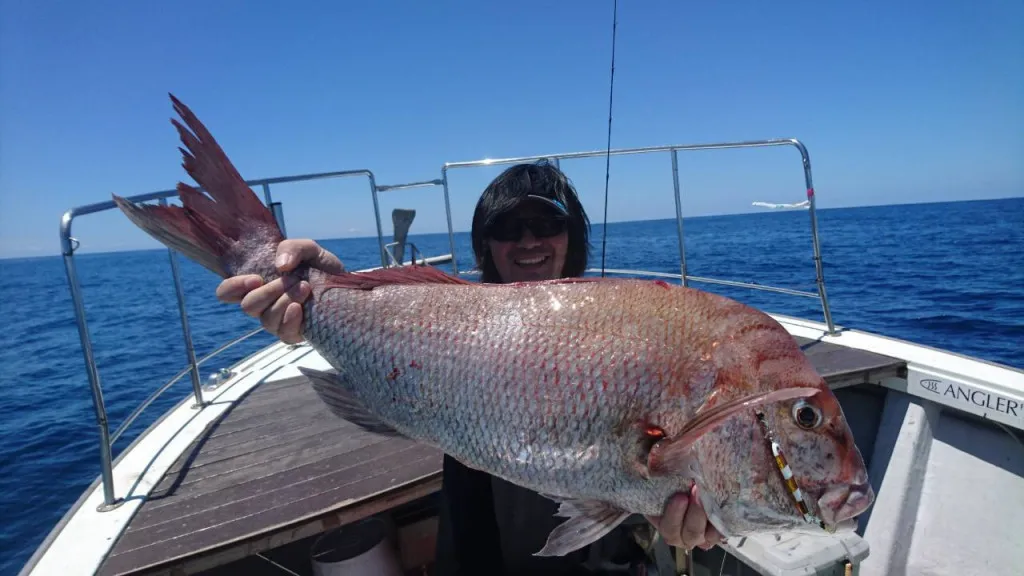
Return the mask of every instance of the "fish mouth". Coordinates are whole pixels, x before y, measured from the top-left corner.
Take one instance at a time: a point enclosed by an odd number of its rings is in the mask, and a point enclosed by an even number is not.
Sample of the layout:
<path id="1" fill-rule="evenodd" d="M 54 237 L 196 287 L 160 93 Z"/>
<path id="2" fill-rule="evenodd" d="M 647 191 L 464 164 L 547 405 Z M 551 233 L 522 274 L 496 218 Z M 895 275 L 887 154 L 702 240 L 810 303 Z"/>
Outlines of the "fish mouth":
<path id="1" fill-rule="evenodd" d="M 865 482 L 860 484 L 835 486 L 830 488 L 819 498 L 817 502 L 821 519 L 826 525 L 839 528 L 846 526 L 856 517 L 868 509 L 874 500 L 874 493 L 871 485 Z"/>

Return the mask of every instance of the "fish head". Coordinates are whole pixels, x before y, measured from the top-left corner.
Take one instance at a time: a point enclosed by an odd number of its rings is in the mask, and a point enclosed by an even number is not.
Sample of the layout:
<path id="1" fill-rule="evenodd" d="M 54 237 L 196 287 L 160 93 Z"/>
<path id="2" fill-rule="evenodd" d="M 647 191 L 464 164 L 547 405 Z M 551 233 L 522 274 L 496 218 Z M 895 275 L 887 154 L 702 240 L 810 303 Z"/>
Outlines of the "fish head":
<path id="1" fill-rule="evenodd" d="M 791 493 L 797 489 L 809 513 L 831 528 L 844 524 L 867 510 L 874 500 L 874 493 L 870 484 L 866 466 L 838 400 L 822 379 L 816 373 L 806 378 L 815 378 L 818 392 L 810 396 L 765 406 L 757 416 L 758 424 L 770 438 L 765 440 L 772 452 L 772 462 L 782 475 L 787 491 Z M 793 481 L 787 483 L 785 476 L 791 475 Z"/>
<path id="2" fill-rule="evenodd" d="M 705 492 L 701 502 L 718 529 L 726 534 L 739 535 L 775 530 L 820 532 L 822 526 L 829 530 L 849 527 L 852 519 L 866 510 L 875 500 L 867 470 L 838 400 L 793 337 L 780 324 L 767 315 L 738 304 L 730 304 L 732 315 L 724 321 L 721 342 L 708 357 L 714 376 L 701 381 L 711 383 L 708 404 L 742 407 L 705 433 L 694 444 L 698 463 L 697 487 Z M 758 405 L 741 406 L 738 399 L 772 396 Z"/>
<path id="3" fill-rule="evenodd" d="M 814 395 L 762 405 L 754 410 L 732 416 L 698 440 L 694 446 L 697 463 L 694 468 L 699 497 L 711 522 L 726 536 L 736 536 L 783 531 L 821 534 L 822 528 L 831 532 L 848 530 L 856 524 L 855 518 L 872 504 L 874 495 L 863 460 L 837 400 L 825 385 Z"/>
<path id="4" fill-rule="evenodd" d="M 746 420 L 760 445 L 753 448 L 764 456 L 751 462 L 765 467 L 764 474 L 774 475 L 772 486 L 783 490 L 791 505 L 805 513 L 808 520 L 831 529 L 846 524 L 873 504 L 874 496 L 864 461 L 838 399 L 799 344 L 780 323 L 760 311 L 748 310 L 746 314 L 738 314 L 747 328 L 738 330 L 734 364 L 755 391 L 806 390 L 805 396 L 761 404 L 753 410 L 753 417 Z"/>

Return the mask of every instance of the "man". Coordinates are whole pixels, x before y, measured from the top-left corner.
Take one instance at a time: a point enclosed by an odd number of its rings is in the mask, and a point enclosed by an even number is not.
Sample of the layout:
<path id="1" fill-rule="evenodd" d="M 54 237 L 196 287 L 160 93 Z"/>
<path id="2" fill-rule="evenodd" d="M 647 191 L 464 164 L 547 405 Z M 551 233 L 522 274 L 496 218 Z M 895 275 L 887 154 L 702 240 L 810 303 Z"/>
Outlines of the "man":
<path id="1" fill-rule="evenodd" d="M 628 526 L 622 526 L 594 544 L 564 557 L 536 557 L 532 554 L 542 548 L 550 531 L 565 519 L 554 516 L 558 505 L 541 495 L 472 469 L 445 455 L 443 468 L 442 509 L 438 551 L 438 574 L 586 574 L 594 559 L 605 559 L 629 547 Z M 506 283 L 583 276 L 588 260 L 589 220 L 569 179 L 553 165 L 543 163 L 512 165 L 487 186 L 478 201 L 472 223 L 472 244 L 482 283 Z M 284 278 L 263 285 L 258 276 L 241 276 L 223 280 L 216 293 L 222 301 L 240 303 L 245 313 L 258 318 L 267 330 L 289 344 L 301 342 L 302 302 L 310 295 L 309 285 Z M 667 502 L 662 516 L 647 517 L 668 544 L 687 549 L 713 546 L 721 540 L 692 491 L 688 494 L 678 494 Z M 282 271 L 292 270 L 300 261 L 329 272 L 345 269 L 338 258 L 310 240 L 287 240 L 279 246 L 277 264 Z"/>

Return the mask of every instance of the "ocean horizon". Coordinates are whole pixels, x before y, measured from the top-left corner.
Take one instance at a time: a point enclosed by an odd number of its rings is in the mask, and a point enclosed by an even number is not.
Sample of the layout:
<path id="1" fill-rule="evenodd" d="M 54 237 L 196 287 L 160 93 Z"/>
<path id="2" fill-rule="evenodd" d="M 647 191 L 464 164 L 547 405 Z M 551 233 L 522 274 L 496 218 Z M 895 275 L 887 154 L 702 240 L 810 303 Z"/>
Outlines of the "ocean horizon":
<path id="1" fill-rule="evenodd" d="M 887 204 L 873 204 L 850 206 L 816 207 L 816 213 L 840 210 L 874 209 L 892 207 L 960 204 L 1022 199 L 1024 196 L 1000 196 L 991 198 L 979 198 L 895 203 Z M 807 209 L 799 208 L 754 208 L 749 211 L 741 211 L 722 213 L 683 216 L 684 222 L 703 219 L 766 214 L 773 212 L 790 212 L 807 213 Z M 162 251 L 167 249 L 159 245 L 154 247 L 144 248 L 109 249 L 92 250 L 87 248 L 76 249 L 76 256 Z M 58 248 L 51 253 L 28 255 L 6 256 L 0 255 L 0 262 L 26 260 L 53 257 L 63 257 Z M 668 218 L 657 218 L 608 221 L 608 225 L 621 224 L 655 223 L 676 220 L 673 216 Z M 324 241 L 374 239 L 378 236 L 374 233 L 363 235 L 345 235 L 317 238 L 318 242 Z M 410 237 L 427 236 L 439 234 L 447 234 L 447 228 L 438 230 L 411 233 Z M 591 218 L 592 235 L 600 231 L 603 225 L 602 221 Z M 454 230 L 454 234 L 469 234 L 470 229 Z M 59 246 L 58 235 L 54 233 L 54 245 Z M 382 225 L 390 223 L 385 217 L 382 211 Z M 390 233 L 385 231 L 385 242 L 389 241 Z M 414 222 L 413 229 L 420 223 Z M 60 214 L 54 219 L 59 220 Z"/>

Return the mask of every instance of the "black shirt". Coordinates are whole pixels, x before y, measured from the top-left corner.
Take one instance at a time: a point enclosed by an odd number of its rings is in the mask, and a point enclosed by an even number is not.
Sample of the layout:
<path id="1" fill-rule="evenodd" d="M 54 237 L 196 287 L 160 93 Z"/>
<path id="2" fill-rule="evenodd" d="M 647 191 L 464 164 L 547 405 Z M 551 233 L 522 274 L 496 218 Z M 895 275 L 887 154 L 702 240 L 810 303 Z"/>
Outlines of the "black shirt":
<path id="1" fill-rule="evenodd" d="M 534 576 L 593 576 L 609 572 L 588 568 L 603 559 L 617 562 L 642 557 L 643 553 L 633 541 L 629 531 L 631 523 L 627 522 L 594 544 L 560 557 L 538 557 L 533 555 L 544 546 L 551 531 L 567 519 L 554 516 L 558 508 L 557 503 L 532 491 L 468 467 L 445 454 L 436 569 L 437 576 L 503 575 L 510 576 L 522 574 Z"/>

